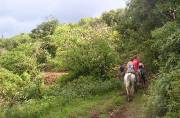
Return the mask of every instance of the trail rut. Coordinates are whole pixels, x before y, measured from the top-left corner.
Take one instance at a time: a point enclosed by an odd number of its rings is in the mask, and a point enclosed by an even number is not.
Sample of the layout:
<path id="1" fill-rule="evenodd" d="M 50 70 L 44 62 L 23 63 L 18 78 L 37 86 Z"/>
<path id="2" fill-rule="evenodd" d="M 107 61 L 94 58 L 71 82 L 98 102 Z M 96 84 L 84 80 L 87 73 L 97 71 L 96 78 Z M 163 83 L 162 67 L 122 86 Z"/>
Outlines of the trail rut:
<path id="1" fill-rule="evenodd" d="M 122 107 L 118 109 L 112 110 L 114 111 L 110 113 L 109 118 L 146 118 L 144 110 L 144 104 L 147 98 L 143 96 L 145 95 L 141 94 L 143 95 L 139 94 L 137 95 L 136 96 L 133 101 L 129 102 L 128 102 Z"/>

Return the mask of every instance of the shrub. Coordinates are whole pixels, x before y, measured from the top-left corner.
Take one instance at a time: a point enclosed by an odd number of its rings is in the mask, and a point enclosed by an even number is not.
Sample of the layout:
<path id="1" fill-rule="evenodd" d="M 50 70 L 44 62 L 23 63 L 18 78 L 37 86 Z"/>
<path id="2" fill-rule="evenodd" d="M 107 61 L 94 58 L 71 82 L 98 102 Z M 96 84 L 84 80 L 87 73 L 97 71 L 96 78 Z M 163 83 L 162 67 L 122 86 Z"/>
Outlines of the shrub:
<path id="1" fill-rule="evenodd" d="M 148 102 L 148 107 L 147 107 L 150 112 L 152 112 L 151 115 L 154 115 L 150 117 L 161 116 L 159 117 L 166 116 L 172 118 L 177 118 L 180 114 L 180 110 L 179 103 L 180 103 L 179 99 L 180 93 L 179 82 L 180 74 L 180 70 L 174 70 L 174 71 L 167 73 L 166 74 L 162 72 L 161 73 L 155 81 L 152 86 L 150 92 L 151 93 Z"/>
<path id="2" fill-rule="evenodd" d="M 44 70 L 45 70 L 49 68 L 49 64 L 48 66 L 50 60 L 52 59 L 51 56 L 51 54 L 45 49 L 49 47 L 44 47 L 44 43 L 42 42 L 36 42 L 34 43 L 29 44 L 25 43 L 20 45 L 12 50 L 13 51 L 17 52 L 21 52 L 22 53 L 26 55 L 24 56 L 30 57 L 34 60 L 35 60 L 39 69 Z"/>
<path id="3" fill-rule="evenodd" d="M 33 42 L 33 39 L 30 38 L 28 34 L 26 34 L 22 33 L 22 34 L 15 36 L 14 36 L 11 38 L 4 40 L 2 40 L 2 47 L 3 47 L 8 50 L 11 50 L 17 47 L 22 44 L 26 43 L 30 44 L 29 43 Z"/>
<path id="4" fill-rule="evenodd" d="M 1 68 L 0 69 L 0 92 L 1 98 L 5 100 L 4 102 L 8 102 L 13 103 L 14 101 L 14 103 L 19 100 L 23 98 L 23 88 L 22 90 L 23 85 L 23 81 L 21 77 L 16 74 L 14 74 L 11 72 L 5 69 Z"/>
<path id="5" fill-rule="evenodd" d="M 154 44 L 152 46 L 156 51 L 157 55 L 158 53 L 158 58 L 154 61 L 157 62 L 158 62 L 159 67 L 162 67 L 168 71 L 170 70 L 168 69 L 172 69 L 172 70 L 176 67 L 178 68 L 180 60 L 179 55 L 180 57 L 179 51 L 180 53 L 180 47 L 179 49 L 180 41 L 180 30 L 179 25 L 175 22 L 169 22 L 162 27 L 152 32 L 152 33 L 154 40 Z"/>
<path id="6" fill-rule="evenodd" d="M 37 97 L 41 96 L 43 90 L 42 89 L 42 83 L 40 82 L 38 83 L 39 80 L 42 80 L 36 77 L 36 80 L 31 81 L 31 75 L 30 75 L 26 72 L 25 72 L 20 76 L 16 74 L 13 74 L 12 72 L 2 68 L 0 68 L 0 86 L 0 97 L 4 100 L 4 104 L 13 105 L 18 102 L 24 102 L 22 101 L 27 100 L 33 98 L 39 98 Z"/>
<path id="7" fill-rule="evenodd" d="M 64 59 L 66 64 L 69 69 L 80 75 L 84 75 L 93 74 L 97 76 L 103 77 L 107 77 L 108 76 L 107 74 L 108 72 L 115 62 L 115 52 L 110 46 L 108 43 L 108 41 L 102 40 L 95 40 L 95 41 L 80 45 L 77 47 L 75 47 L 67 52 L 67 54 Z"/>
<path id="8" fill-rule="evenodd" d="M 85 97 L 93 95 L 102 94 L 104 94 L 104 92 L 110 91 L 114 89 L 120 88 L 120 81 L 111 79 L 103 81 L 102 79 L 96 77 L 90 76 L 81 76 L 76 79 L 74 79 L 70 80 L 72 75 L 70 76 L 66 75 L 64 79 L 63 77 L 63 80 L 60 80 L 58 84 L 54 87 L 53 86 L 52 91 L 50 88 L 50 93 L 46 93 L 49 94 L 64 96 L 63 94 L 73 97 L 81 97 L 85 96 Z M 72 96 L 71 95 L 72 92 Z"/>
<path id="9" fill-rule="evenodd" d="M 30 57 L 26 56 L 23 52 L 17 51 L 12 51 L 8 52 L 5 54 L 1 56 L 0 60 L 0 64 L 2 67 L 14 72 L 15 73 L 19 74 L 20 76 L 23 72 L 27 72 L 33 76 L 35 76 L 37 73 L 37 67 L 36 60 Z"/>
<path id="10" fill-rule="evenodd" d="M 179 82 L 178 78 L 180 77 L 179 71 L 180 73 L 179 66 L 180 68 L 179 49 L 180 40 L 179 33 L 180 33 L 179 26 L 180 25 L 175 22 L 167 22 L 163 27 L 159 28 L 152 32 L 153 39 L 153 43 L 151 47 L 155 52 L 153 53 L 157 56 L 154 60 L 154 61 L 159 67 L 159 74 L 157 78 L 153 84 L 150 91 L 150 96 L 148 102 L 148 109 L 151 113 L 152 117 L 157 117 L 155 116 L 164 117 L 176 118 L 180 115 L 179 102 L 178 98 L 180 95 Z"/>

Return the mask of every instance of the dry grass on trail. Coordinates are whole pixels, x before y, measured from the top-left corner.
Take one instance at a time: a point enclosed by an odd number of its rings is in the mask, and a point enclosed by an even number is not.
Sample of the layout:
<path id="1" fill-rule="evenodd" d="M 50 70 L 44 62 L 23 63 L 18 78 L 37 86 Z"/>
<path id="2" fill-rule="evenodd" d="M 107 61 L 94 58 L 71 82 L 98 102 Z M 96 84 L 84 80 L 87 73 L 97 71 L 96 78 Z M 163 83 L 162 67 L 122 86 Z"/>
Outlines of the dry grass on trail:
<path id="1" fill-rule="evenodd" d="M 56 80 L 58 78 L 69 73 L 65 72 L 44 72 L 43 74 L 44 76 L 45 84 L 49 85 L 53 84 Z"/>

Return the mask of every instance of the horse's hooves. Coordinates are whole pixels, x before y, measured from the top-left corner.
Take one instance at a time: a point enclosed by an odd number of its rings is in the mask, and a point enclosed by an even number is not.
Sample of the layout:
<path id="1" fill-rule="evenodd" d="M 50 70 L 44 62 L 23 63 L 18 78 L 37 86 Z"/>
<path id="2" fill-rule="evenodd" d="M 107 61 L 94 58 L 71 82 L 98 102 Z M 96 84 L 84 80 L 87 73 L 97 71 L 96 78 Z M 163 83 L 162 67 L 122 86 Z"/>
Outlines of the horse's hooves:
<path id="1" fill-rule="evenodd" d="M 133 100 L 133 98 L 128 98 L 128 102 L 132 102 Z"/>

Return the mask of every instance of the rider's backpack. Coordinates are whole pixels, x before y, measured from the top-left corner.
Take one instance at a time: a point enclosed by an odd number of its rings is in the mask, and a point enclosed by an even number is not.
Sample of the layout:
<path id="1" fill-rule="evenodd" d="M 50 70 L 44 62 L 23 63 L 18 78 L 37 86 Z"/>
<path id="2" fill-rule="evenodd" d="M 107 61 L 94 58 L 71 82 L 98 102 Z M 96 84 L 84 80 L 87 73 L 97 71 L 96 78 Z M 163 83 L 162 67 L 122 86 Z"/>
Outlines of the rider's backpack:
<path id="1" fill-rule="evenodd" d="M 134 67 L 133 63 L 128 63 L 127 67 L 128 66 L 127 68 L 127 72 L 134 72 Z"/>

